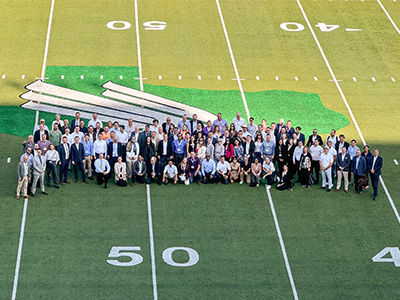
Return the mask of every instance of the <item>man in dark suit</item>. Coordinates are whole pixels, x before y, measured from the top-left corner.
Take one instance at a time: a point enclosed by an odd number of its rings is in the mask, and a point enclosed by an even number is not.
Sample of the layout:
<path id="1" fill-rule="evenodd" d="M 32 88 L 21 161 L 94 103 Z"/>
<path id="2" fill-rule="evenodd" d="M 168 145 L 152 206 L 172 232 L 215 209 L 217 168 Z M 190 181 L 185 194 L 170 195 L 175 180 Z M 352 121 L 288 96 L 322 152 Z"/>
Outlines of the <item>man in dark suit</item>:
<path id="1" fill-rule="evenodd" d="M 146 177 L 147 171 L 146 164 L 143 159 L 143 156 L 139 155 L 133 166 L 132 180 L 132 184 L 130 185 L 134 186 L 135 181 L 139 182 L 140 183 L 144 183 Z"/>
<path id="2" fill-rule="evenodd" d="M 68 139 L 65 135 L 62 139 L 62 143 L 57 146 L 57 150 L 59 154 L 60 158 L 59 164 L 60 166 L 59 172 L 60 184 L 64 186 L 64 183 L 71 184 L 68 180 L 68 169 L 70 158 L 70 147 L 68 143 Z"/>
<path id="3" fill-rule="evenodd" d="M 80 121 L 81 121 L 80 117 L 80 113 L 78 112 L 76 112 L 75 115 L 75 119 L 71 120 L 71 126 L 69 127 L 74 128 L 77 126 L 80 126 Z"/>
<path id="4" fill-rule="evenodd" d="M 155 157 L 152 157 L 150 161 L 147 165 L 147 184 L 150 184 L 152 181 L 157 179 L 157 184 L 160 185 L 161 185 L 162 175 L 162 170 L 160 165 L 157 161 Z"/>
<path id="5" fill-rule="evenodd" d="M 303 133 L 301 133 L 301 129 L 302 130 L 300 126 L 297 126 L 296 129 L 297 138 L 298 140 L 303 142 L 303 146 L 305 143 L 305 137 Z"/>
<path id="6" fill-rule="evenodd" d="M 252 161 L 253 154 L 255 149 L 255 145 L 250 135 L 249 134 L 246 138 L 246 142 L 243 143 L 244 155 L 246 155 L 248 156 L 250 161 Z"/>
<path id="7" fill-rule="evenodd" d="M 137 142 L 138 142 L 141 149 L 143 148 L 146 142 L 146 138 L 149 136 L 151 136 L 150 127 L 149 125 L 145 125 L 145 130 L 139 133 L 139 136 L 137 138 Z"/>
<path id="8" fill-rule="evenodd" d="M 34 143 L 36 143 L 42 139 L 42 135 L 45 134 L 46 136 L 46 140 L 49 140 L 49 132 L 45 129 L 43 124 L 40 124 L 38 129 L 34 132 Z"/>
<path id="9" fill-rule="evenodd" d="M 357 193 L 361 194 L 362 192 L 362 187 L 358 185 L 360 184 L 358 182 L 359 178 L 365 175 L 367 171 L 366 161 L 364 157 L 361 156 L 361 151 L 357 149 L 356 154 L 356 155 L 353 159 L 353 161 L 351 165 L 351 171 L 354 176 L 355 192 L 353 193 L 357 194 Z"/>
<path id="10" fill-rule="evenodd" d="M 74 141 L 75 141 L 71 146 L 71 161 L 74 168 L 75 182 L 78 182 L 78 168 L 81 173 L 81 176 L 84 183 L 89 184 L 86 180 L 84 168 L 85 158 L 84 147 L 82 143 L 80 143 L 80 139 L 79 136 L 75 136 Z"/>
<path id="11" fill-rule="evenodd" d="M 189 121 L 191 128 L 191 133 L 194 133 L 192 132 L 197 131 L 197 125 L 199 124 L 201 125 L 201 129 L 205 128 L 204 127 L 204 124 L 199 120 L 198 119 L 197 115 L 195 114 L 192 115 L 192 119 L 193 120 Z"/>
<path id="12" fill-rule="evenodd" d="M 308 142 L 307 143 L 307 147 L 311 147 L 309 146 L 314 145 L 314 140 L 317 139 L 318 141 L 320 146 L 324 145 L 323 144 L 323 142 L 321 136 L 317 134 L 317 129 L 313 129 L 313 134 L 309 136 Z"/>
<path id="13" fill-rule="evenodd" d="M 172 144 L 168 139 L 168 135 L 166 134 L 163 135 L 163 140 L 160 141 L 158 145 L 157 152 L 158 158 L 160 162 L 161 167 L 164 168 L 167 163 L 170 158 L 171 160 L 172 152 Z"/>
<path id="14" fill-rule="evenodd" d="M 345 137 L 342 133 L 339 137 L 339 141 L 335 144 L 335 148 L 337 152 L 337 153 L 341 152 L 341 150 L 344 146 L 346 149 L 347 150 L 349 146 L 350 146 L 348 142 L 345 141 Z"/>
<path id="15" fill-rule="evenodd" d="M 123 152 L 123 148 L 121 143 L 118 142 L 118 137 L 114 135 L 113 142 L 110 142 L 107 146 L 107 159 L 109 162 L 112 171 L 114 168 L 114 164 L 118 161 L 118 157 L 121 156 L 122 157 Z"/>
<path id="16" fill-rule="evenodd" d="M 382 157 L 379 156 L 379 150 L 375 148 L 373 158 L 369 159 L 369 164 L 368 168 L 373 188 L 373 195 L 372 193 L 373 200 L 376 200 L 378 193 L 379 176 L 381 175 L 381 169 L 383 165 L 383 161 Z"/>
<path id="17" fill-rule="evenodd" d="M 165 122 L 162 124 L 163 132 L 169 134 L 170 134 L 170 127 L 171 123 L 173 126 L 173 122 L 172 124 L 170 117 L 167 117 L 166 122 Z"/>

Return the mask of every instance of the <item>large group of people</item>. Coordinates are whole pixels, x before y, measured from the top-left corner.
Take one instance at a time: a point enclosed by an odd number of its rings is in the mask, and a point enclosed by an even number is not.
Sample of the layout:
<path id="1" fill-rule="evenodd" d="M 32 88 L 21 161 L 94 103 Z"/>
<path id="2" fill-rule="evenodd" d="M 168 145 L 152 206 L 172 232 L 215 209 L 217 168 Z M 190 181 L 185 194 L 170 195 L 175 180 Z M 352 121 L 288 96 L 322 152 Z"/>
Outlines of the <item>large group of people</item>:
<path id="1" fill-rule="evenodd" d="M 185 114 L 175 126 L 168 117 L 162 125 L 156 118 L 142 130 L 129 119 L 125 125 L 110 121 L 103 123 L 94 112 L 92 119 L 87 123 L 81 118 L 80 113 L 76 111 L 75 118 L 62 120 L 58 113 L 49 127 L 42 118 L 27 140 L 22 143 L 23 151 L 17 169 L 18 177 L 17 198 L 35 196 L 38 183 L 43 194 L 47 195 L 45 188 L 50 186 L 52 178 L 55 189 L 69 183 L 68 172 L 73 172 L 75 183 L 80 180 L 87 184 L 96 178 L 97 184 L 108 188 L 108 182 L 114 174 L 114 182 L 121 187 L 131 185 L 156 182 L 157 184 L 180 183 L 188 185 L 196 181 L 198 185 L 215 183 L 220 184 L 245 183 L 257 188 L 261 183 L 275 185 L 278 190 L 291 190 L 297 181 L 306 189 L 314 184 L 319 185 L 321 176 L 322 182 L 319 188 L 330 192 L 333 188 L 336 179 L 336 192 L 340 191 L 344 181 L 344 192 L 348 193 L 350 183 L 354 183 L 354 193 L 361 193 L 372 184 L 373 190 L 372 196 L 375 201 L 378 194 L 378 184 L 383 162 L 377 148 L 371 153 L 367 144 L 360 150 L 355 139 L 347 142 L 343 134 L 337 136 L 334 128 L 324 141 L 315 128 L 307 140 L 300 126 L 293 128 L 291 120 L 268 124 L 265 119 L 257 126 L 251 117 L 247 123 L 239 112 L 230 124 L 218 112 L 216 120 L 204 123 L 198 119 L 196 114 L 192 115 L 190 120 Z"/>

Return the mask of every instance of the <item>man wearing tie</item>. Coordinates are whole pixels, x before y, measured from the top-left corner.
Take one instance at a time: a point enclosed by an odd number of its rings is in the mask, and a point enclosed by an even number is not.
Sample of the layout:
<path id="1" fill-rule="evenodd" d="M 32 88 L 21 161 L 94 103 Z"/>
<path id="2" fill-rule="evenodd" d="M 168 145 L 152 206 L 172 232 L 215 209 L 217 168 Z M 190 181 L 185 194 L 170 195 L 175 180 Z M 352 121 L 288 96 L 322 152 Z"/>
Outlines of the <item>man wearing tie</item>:
<path id="1" fill-rule="evenodd" d="M 361 156 L 361 152 L 359 149 L 356 151 L 356 155 L 353 159 L 351 167 L 352 173 L 354 177 L 355 190 L 354 194 L 358 194 L 357 193 L 361 194 L 362 192 L 362 188 L 359 184 L 359 178 L 365 175 L 367 170 L 366 162 L 365 158 Z"/>
<path id="2" fill-rule="evenodd" d="M 46 168 L 46 161 L 44 157 L 42 156 L 42 152 L 39 148 L 36 153 L 38 154 L 34 157 L 33 164 L 33 179 L 32 188 L 31 192 L 32 192 L 31 196 L 35 198 L 36 187 L 39 180 L 41 190 L 44 195 L 48 195 L 45 191 L 44 181 L 44 177 Z"/>
<path id="3" fill-rule="evenodd" d="M 71 146 L 71 161 L 74 168 L 75 181 L 77 184 L 78 180 L 78 167 L 81 174 L 81 176 L 84 183 L 89 184 L 86 180 L 84 169 L 85 158 L 84 147 L 82 143 L 80 143 L 80 138 L 79 136 L 75 136 L 75 141 Z"/>
<path id="4" fill-rule="evenodd" d="M 381 175 L 381 169 L 383 165 L 383 161 L 382 157 L 379 156 L 379 150 L 375 148 L 373 158 L 369 160 L 369 164 L 368 169 L 370 173 L 370 177 L 372 182 L 373 190 L 373 195 L 372 193 L 373 200 L 376 200 L 378 193 L 379 176 Z"/>
<path id="5" fill-rule="evenodd" d="M 68 177 L 68 167 L 70 159 L 70 147 L 68 143 L 68 139 L 65 135 L 62 139 L 62 143 L 56 147 L 60 157 L 59 166 L 60 164 L 59 176 L 60 180 L 60 184 L 63 185 L 65 183 L 69 184 Z"/>
<path id="6" fill-rule="evenodd" d="M 94 164 L 97 180 L 98 185 L 105 184 L 104 187 L 106 189 L 108 188 L 107 185 L 109 178 L 110 166 L 108 162 L 104 157 L 103 153 L 100 153 L 97 160 L 96 160 Z"/>
<path id="7" fill-rule="evenodd" d="M 160 160 L 161 168 L 164 168 L 168 161 L 171 157 L 172 153 L 172 145 L 168 139 L 168 135 L 166 134 L 163 135 L 163 140 L 162 140 L 159 142 L 157 151 L 159 162 Z"/>

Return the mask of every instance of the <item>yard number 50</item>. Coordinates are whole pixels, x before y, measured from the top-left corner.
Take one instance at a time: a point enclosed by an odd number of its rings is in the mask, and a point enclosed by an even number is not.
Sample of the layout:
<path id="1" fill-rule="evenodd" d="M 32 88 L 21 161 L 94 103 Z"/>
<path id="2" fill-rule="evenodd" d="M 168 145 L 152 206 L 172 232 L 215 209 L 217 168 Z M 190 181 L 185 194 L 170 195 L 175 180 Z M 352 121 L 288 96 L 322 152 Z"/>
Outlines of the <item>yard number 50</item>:
<path id="1" fill-rule="evenodd" d="M 186 247 L 171 247 L 166 249 L 165 249 L 162 255 L 164 262 L 171 266 L 182 267 L 189 267 L 195 265 L 199 261 L 199 257 L 198 253 L 194 249 Z M 138 265 L 143 262 L 143 257 L 139 254 L 132 251 L 139 251 L 142 249 L 139 247 L 131 247 L 113 246 L 108 256 L 110 258 L 128 257 L 131 260 L 122 262 L 115 259 L 110 259 L 106 262 L 115 266 L 126 267 Z M 172 255 L 174 251 L 185 251 L 189 256 L 189 260 L 184 263 L 178 263 L 173 260 Z"/>

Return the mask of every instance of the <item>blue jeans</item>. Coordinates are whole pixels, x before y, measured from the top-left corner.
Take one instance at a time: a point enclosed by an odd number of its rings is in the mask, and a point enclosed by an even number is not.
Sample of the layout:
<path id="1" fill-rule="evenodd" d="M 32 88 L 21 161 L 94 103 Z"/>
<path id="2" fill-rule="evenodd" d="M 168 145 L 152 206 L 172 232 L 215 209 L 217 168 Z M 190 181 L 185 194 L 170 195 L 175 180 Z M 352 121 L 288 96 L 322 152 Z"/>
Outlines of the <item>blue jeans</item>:
<path id="1" fill-rule="evenodd" d="M 215 174 L 214 176 L 211 172 L 209 173 L 205 172 L 204 179 L 204 183 L 207 184 L 210 182 L 211 183 L 213 182 L 211 182 L 214 178 L 215 180 Z"/>
<path id="2" fill-rule="evenodd" d="M 195 175 L 195 172 L 190 173 L 189 182 L 191 183 L 195 180 L 197 180 L 197 182 L 201 182 L 202 177 L 200 171 L 199 171 L 195 177 L 194 173 Z"/>
<path id="3" fill-rule="evenodd" d="M 224 184 L 228 184 L 229 182 L 229 177 L 225 179 L 220 173 L 217 173 L 217 181 L 219 182 L 223 182 Z"/>

